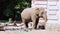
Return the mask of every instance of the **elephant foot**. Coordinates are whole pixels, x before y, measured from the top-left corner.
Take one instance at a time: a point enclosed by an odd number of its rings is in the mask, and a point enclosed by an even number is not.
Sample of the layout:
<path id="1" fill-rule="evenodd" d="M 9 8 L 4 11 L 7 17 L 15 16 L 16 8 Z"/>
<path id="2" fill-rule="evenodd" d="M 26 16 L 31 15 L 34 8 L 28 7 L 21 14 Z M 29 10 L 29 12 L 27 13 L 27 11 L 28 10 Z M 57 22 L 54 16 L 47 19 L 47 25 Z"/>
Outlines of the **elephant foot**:
<path id="1" fill-rule="evenodd" d="M 45 26 L 39 26 L 39 29 L 45 29 Z"/>

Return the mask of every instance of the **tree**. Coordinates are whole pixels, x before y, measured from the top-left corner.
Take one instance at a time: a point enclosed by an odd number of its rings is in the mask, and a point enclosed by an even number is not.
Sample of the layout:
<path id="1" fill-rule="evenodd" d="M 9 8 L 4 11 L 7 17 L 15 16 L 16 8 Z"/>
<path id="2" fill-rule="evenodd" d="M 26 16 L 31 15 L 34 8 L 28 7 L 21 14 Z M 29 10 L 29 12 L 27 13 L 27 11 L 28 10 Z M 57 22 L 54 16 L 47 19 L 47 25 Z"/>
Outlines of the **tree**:
<path id="1" fill-rule="evenodd" d="M 14 12 L 15 8 L 14 8 L 17 4 L 17 0 L 0 0 L 0 19 L 2 16 L 2 18 L 6 17 L 10 18 L 10 17 L 14 16 Z"/>
<path id="2" fill-rule="evenodd" d="M 24 9 L 28 7 L 31 7 L 31 0 L 18 0 L 18 3 L 15 8 L 17 9 L 16 14 L 17 15 L 19 15 L 22 11 Z M 17 17 L 21 19 L 21 17 L 19 16 Z M 18 12 L 19 12 L 19 13 L 18 14 Z"/>
<path id="3" fill-rule="evenodd" d="M 16 17 L 16 19 L 22 19 L 20 18 L 21 16 L 19 16 L 23 9 L 27 8 L 26 8 L 31 6 L 31 0 L 0 0 L 0 18 L 3 18 L 6 17 L 7 20 L 9 18 L 15 19 L 15 17 Z M 17 17 L 16 16 L 17 16 Z"/>

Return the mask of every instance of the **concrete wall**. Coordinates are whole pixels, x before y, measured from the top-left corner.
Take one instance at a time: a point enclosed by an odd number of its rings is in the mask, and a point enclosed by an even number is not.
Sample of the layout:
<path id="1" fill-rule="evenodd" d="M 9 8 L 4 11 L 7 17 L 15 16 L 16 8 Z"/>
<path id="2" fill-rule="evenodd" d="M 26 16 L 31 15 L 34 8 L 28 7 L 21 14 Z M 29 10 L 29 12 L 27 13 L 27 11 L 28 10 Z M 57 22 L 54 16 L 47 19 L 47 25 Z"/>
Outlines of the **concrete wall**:
<path id="1" fill-rule="evenodd" d="M 59 13 L 58 15 L 59 11 L 59 0 L 32 0 L 32 5 L 31 6 L 32 8 L 36 7 L 40 7 L 44 8 L 47 12 L 48 20 L 58 21 L 59 19 Z"/>
<path id="2" fill-rule="evenodd" d="M 60 0 L 32 0 L 32 5 L 31 6 L 32 8 L 36 7 L 40 7 L 44 8 L 47 12 L 48 21 L 47 22 L 46 27 L 48 30 L 49 26 L 51 29 L 50 24 L 52 26 L 56 25 L 54 26 L 58 25 L 59 27 L 60 28 L 59 24 L 60 26 Z"/>

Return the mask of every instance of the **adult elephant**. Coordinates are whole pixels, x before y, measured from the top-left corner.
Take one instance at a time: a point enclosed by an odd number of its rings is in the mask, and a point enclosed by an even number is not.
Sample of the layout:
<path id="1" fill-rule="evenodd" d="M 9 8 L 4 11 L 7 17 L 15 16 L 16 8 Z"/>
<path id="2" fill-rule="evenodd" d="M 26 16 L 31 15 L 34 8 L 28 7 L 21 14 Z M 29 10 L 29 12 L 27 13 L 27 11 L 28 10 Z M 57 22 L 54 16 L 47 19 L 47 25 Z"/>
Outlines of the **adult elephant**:
<path id="1" fill-rule="evenodd" d="M 33 24 L 33 29 L 37 29 L 37 25 L 39 21 L 39 18 L 43 17 L 42 18 L 46 21 L 44 23 L 46 24 L 47 19 L 47 15 L 44 9 L 42 8 L 27 8 L 23 10 L 21 14 L 22 21 L 24 24 L 26 29 L 27 27 L 28 29 L 28 24 L 31 20 Z"/>

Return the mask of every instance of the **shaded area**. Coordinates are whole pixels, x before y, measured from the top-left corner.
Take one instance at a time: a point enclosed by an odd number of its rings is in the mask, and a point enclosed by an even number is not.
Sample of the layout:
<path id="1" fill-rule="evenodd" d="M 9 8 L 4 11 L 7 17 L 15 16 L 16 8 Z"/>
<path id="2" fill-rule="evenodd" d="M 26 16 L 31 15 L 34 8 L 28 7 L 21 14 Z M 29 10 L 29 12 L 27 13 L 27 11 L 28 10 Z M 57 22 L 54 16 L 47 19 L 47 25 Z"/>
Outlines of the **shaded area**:
<path id="1" fill-rule="evenodd" d="M 24 9 L 28 7 L 31 7 L 31 0 L 0 0 L 0 20 L 9 20 L 7 19 L 12 18 L 12 20 L 21 20 L 21 18 L 20 14 L 22 11 Z"/>

